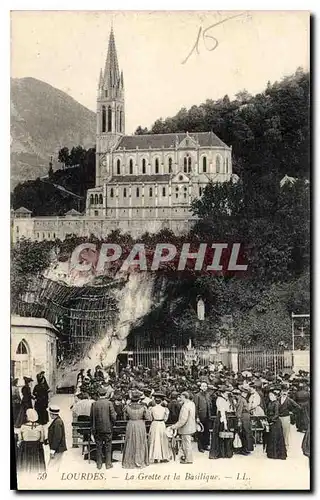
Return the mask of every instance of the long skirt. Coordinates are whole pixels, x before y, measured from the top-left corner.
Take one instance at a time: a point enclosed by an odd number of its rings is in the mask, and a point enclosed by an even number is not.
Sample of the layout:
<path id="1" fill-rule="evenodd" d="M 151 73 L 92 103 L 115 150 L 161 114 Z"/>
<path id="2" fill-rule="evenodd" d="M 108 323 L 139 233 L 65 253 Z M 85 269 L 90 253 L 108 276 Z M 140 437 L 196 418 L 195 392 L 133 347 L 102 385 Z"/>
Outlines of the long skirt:
<path id="1" fill-rule="evenodd" d="M 168 438 L 166 434 L 166 427 L 164 421 L 153 421 L 150 428 L 149 435 L 149 461 L 152 462 L 155 460 L 169 460 L 170 456 Z"/>
<path id="2" fill-rule="evenodd" d="M 35 404 L 34 409 L 37 411 L 38 415 L 38 423 L 42 425 L 44 425 L 48 423 L 49 419 L 47 408 L 44 403 L 36 401 Z"/>
<path id="3" fill-rule="evenodd" d="M 38 441 L 22 441 L 20 445 L 18 450 L 17 463 L 17 467 L 19 471 L 31 473 L 45 472 L 46 470 L 44 455 L 43 444 Z"/>
<path id="4" fill-rule="evenodd" d="M 12 418 L 14 427 L 18 427 L 17 424 L 17 423 L 19 424 L 20 423 L 18 419 L 19 419 L 21 408 L 21 403 L 19 402 L 13 402 L 12 405 Z"/>
<path id="5" fill-rule="evenodd" d="M 297 411 L 296 416 L 296 423 L 297 431 L 300 432 L 304 432 L 307 430 L 309 421 L 309 415 L 308 408 L 306 405 L 305 407 L 301 407 L 301 409 Z"/>
<path id="6" fill-rule="evenodd" d="M 148 449 L 146 428 L 145 425 L 145 421 L 141 420 L 129 420 L 126 429 L 126 433 L 124 447 L 123 451 L 122 466 L 129 469 L 136 468 L 141 468 L 149 465 Z"/>
<path id="7" fill-rule="evenodd" d="M 223 438 L 219 437 L 219 433 L 225 430 L 224 424 L 220 422 L 220 414 L 218 411 L 218 414 L 214 421 L 213 428 L 211 445 L 209 455 L 209 459 L 227 458 L 231 458 L 233 455 L 233 438 Z M 234 420 L 232 417 L 230 418 L 227 417 L 227 421 L 228 429 L 234 428 Z"/>
<path id="8" fill-rule="evenodd" d="M 308 428 L 303 438 L 302 445 L 302 451 L 305 456 L 310 457 L 310 423 L 308 427 Z"/>
<path id="9" fill-rule="evenodd" d="M 273 459 L 280 459 L 285 460 L 287 456 L 283 431 L 282 424 L 279 417 L 277 420 L 270 425 L 270 429 L 266 436 L 266 449 L 267 457 Z"/>

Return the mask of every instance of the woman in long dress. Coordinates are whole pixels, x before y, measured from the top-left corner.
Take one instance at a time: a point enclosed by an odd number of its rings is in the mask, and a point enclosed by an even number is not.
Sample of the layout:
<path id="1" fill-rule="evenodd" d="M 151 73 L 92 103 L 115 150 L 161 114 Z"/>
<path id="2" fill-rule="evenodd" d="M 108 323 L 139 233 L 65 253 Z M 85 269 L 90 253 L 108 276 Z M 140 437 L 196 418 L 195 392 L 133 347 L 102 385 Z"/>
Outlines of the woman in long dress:
<path id="1" fill-rule="evenodd" d="M 25 383 L 21 390 L 22 397 L 20 411 L 16 421 L 16 427 L 21 427 L 27 420 L 26 413 L 28 409 L 33 408 L 32 399 L 32 395 L 31 391 L 30 384 L 33 381 L 32 378 L 24 376 L 24 381 Z"/>
<path id="2" fill-rule="evenodd" d="M 266 449 L 267 457 L 271 459 L 278 459 L 285 460 L 287 456 L 283 430 L 281 421 L 279 415 L 279 402 L 275 393 L 270 389 L 269 396 L 269 402 L 267 406 L 267 417 L 269 425 L 269 431 L 266 436 Z"/>
<path id="3" fill-rule="evenodd" d="M 45 463 L 43 446 L 44 440 L 44 430 L 42 425 L 38 424 L 38 413 L 33 409 L 27 409 L 26 414 L 27 422 L 21 426 L 18 439 L 18 448 L 17 467 L 19 471 L 26 473 L 34 473 L 45 472 L 46 468 Z"/>
<path id="4" fill-rule="evenodd" d="M 226 387 L 222 387 L 216 401 L 217 411 L 217 415 L 214 422 L 212 436 L 211 446 L 209 454 L 209 459 L 230 458 L 233 456 L 233 432 L 235 421 L 235 417 L 232 411 L 229 396 L 230 393 Z"/>
<path id="5" fill-rule="evenodd" d="M 238 422 L 239 432 L 239 436 L 241 440 L 242 446 L 237 452 L 244 455 L 249 455 L 253 450 L 253 437 L 248 403 L 246 399 L 247 392 L 244 388 L 240 389 L 235 389 L 233 392 L 236 397 L 235 411 Z"/>
<path id="6" fill-rule="evenodd" d="M 149 462 L 168 462 L 170 457 L 168 436 L 166 434 L 166 427 L 165 422 L 167 421 L 169 414 L 169 409 L 161 405 L 165 395 L 157 393 L 158 394 L 154 394 L 155 406 L 149 409 L 152 422 L 150 427 L 149 436 Z"/>
<path id="7" fill-rule="evenodd" d="M 42 378 L 41 374 L 37 374 L 37 383 L 33 391 L 33 395 L 35 398 L 35 403 L 34 407 L 37 412 L 39 417 L 38 422 L 39 424 L 44 425 L 48 423 L 49 419 L 47 408 L 48 408 L 48 393 L 49 389 L 47 384 Z"/>
<path id="8" fill-rule="evenodd" d="M 129 469 L 146 467 L 149 463 L 147 437 L 145 422 L 148 417 L 148 411 L 145 405 L 141 404 L 139 400 L 141 397 L 141 393 L 137 391 L 134 391 L 131 396 L 131 402 L 126 406 L 124 411 L 125 417 L 128 421 L 126 431 L 122 462 L 122 467 Z"/>

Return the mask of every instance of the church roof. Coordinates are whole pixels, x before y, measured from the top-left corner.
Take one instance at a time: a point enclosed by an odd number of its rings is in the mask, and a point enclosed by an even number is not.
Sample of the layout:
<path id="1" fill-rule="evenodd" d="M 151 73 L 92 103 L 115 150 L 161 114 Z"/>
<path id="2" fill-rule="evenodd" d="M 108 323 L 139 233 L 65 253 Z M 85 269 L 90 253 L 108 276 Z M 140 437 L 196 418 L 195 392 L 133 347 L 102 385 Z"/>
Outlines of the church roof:
<path id="1" fill-rule="evenodd" d="M 72 208 L 73 209 L 71 209 L 64 214 L 66 215 L 81 215 L 81 213 L 76 210 Z"/>
<path id="2" fill-rule="evenodd" d="M 32 212 L 26 208 L 25 207 L 22 207 L 18 208 L 16 211 L 15 209 L 15 213 L 20 213 L 31 214 Z"/>
<path id="3" fill-rule="evenodd" d="M 153 182 L 153 183 L 157 182 L 161 183 L 165 182 L 169 182 L 170 178 L 170 174 L 157 174 L 151 175 L 143 174 L 141 175 L 117 175 L 112 177 L 108 184 L 119 184 L 123 183 L 127 184 L 134 183 L 142 183 Z"/>
<path id="4" fill-rule="evenodd" d="M 123 149 L 130 150 L 135 150 L 136 148 L 143 149 L 160 149 L 164 148 L 166 149 L 175 148 L 176 144 L 181 142 L 185 138 L 187 137 L 187 133 L 172 133 L 168 134 L 151 134 L 139 135 L 123 136 L 120 140 L 115 150 Z M 222 147 L 224 148 L 229 147 L 212 132 L 206 132 L 190 133 L 189 137 L 197 141 L 201 147 Z"/>

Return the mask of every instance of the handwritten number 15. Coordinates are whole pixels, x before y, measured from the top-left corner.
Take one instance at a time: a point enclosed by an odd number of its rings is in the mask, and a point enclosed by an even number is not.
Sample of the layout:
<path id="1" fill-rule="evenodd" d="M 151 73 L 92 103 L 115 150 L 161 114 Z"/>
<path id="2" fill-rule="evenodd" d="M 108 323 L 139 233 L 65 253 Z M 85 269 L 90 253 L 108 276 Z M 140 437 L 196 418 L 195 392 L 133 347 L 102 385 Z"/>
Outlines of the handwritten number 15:
<path id="1" fill-rule="evenodd" d="M 198 55 L 199 53 L 199 44 L 202 33 L 203 42 L 206 49 L 211 52 L 216 49 L 219 43 L 217 39 L 209 34 L 206 33 L 213 28 L 234 18 L 239 17 L 244 15 L 246 13 L 240 13 L 226 18 L 210 26 L 203 30 L 202 26 L 199 28 L 198 35 L 195 43 L 187 57 L 182 61 L 184 65 L 195 50 Z"/>

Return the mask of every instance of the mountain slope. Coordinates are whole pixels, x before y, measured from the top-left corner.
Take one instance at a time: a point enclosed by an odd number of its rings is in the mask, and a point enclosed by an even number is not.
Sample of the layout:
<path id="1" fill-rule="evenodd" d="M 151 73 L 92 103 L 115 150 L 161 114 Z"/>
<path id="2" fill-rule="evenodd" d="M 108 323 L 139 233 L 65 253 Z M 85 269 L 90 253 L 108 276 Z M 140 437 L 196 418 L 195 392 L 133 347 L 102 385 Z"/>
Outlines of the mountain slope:
<path id="1" fill-rule="evenodd" d="M 35 178 L 47 173 L 50 154 L 57 155 L 59 149 L 65 146 L 70 147 L 80 145 L 86 148 L 94 146 L 95 142 L 96 116 L 94 112 L 86 108 L 65 93 L 42 81 L 32 78 L 24 78 L 20 79 L 11 79 L 11 182 L 12 188 L 19 182 Z"/>

